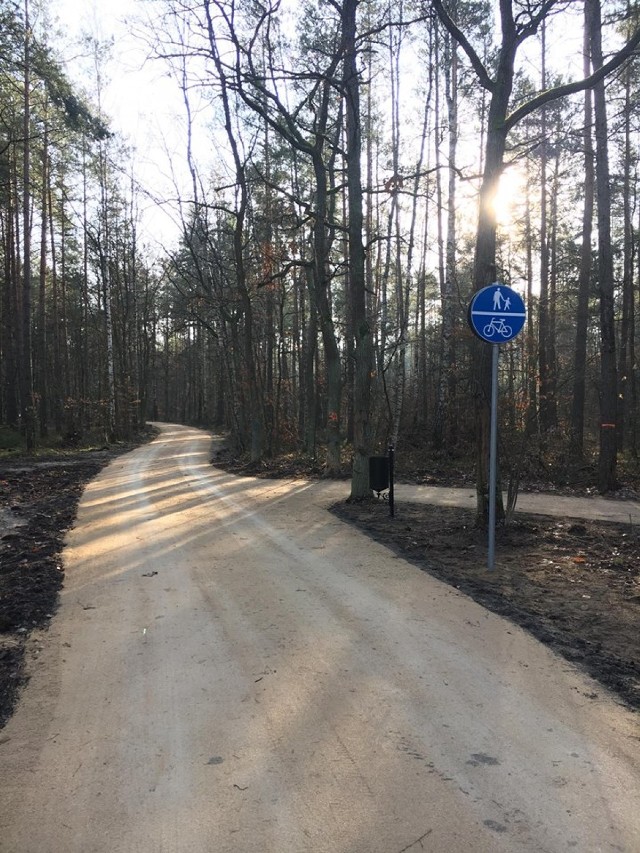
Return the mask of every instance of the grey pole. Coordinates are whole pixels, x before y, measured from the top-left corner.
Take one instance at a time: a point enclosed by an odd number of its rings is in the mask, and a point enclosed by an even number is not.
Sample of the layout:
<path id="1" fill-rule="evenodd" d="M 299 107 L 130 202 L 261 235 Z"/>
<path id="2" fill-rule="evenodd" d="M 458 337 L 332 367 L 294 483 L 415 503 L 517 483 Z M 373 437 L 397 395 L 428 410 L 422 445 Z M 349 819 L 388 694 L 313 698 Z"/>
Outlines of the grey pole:
<path id="1" fill-rule="evenodd" d="M 497 467 L 497 442 L 498 426 L 497 422 L 498 400 L 498 374 L 499 344 L 492 344 L 492 382 L 491 405 L 490 440 L 489 479 L 489 519 L 488 542 L 488 570 L 492 571 L 495 566 L 495 541 L 496 507 Z"/>

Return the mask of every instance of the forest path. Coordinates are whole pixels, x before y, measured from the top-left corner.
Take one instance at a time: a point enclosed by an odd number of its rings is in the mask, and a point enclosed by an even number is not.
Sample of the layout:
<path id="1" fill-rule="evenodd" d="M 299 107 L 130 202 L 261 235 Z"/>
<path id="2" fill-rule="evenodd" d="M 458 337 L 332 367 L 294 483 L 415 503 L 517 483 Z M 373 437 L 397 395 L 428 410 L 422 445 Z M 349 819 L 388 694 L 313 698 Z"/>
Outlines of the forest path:
<path id="1" fill-rule="evenodd" d="M 410 851 L 640 851 L 640 742 L 637 718 L 605 696 L 590 698 L 594 684 L 519 629 L 426 574 L 325 511 L 338 494 L 336 484 L 240 479 L 210 467 L 211 436 L 197 430 L 164 424 L 158 440 L 112 462 L 87 488 L 65 551 L 66 583 L 43 653 L 31 663 L 31 679 L 15 715 L 0 735 L 0 852 L 5 853 L 394 853 Z"/>

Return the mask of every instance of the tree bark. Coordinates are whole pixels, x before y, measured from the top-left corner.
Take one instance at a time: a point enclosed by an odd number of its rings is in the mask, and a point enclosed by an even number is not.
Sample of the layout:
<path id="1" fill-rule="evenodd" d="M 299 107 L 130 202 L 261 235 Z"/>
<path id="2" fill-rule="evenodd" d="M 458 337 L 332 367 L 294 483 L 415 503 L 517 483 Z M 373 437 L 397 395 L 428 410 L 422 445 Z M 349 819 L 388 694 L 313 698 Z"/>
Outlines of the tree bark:
<path id="1" fill-rule="evenodd" d="M 371 389 L 371 378 L 373 349 L 370 319 L 367 310 L 365 268 L 365 254 L 363 240 L 363 212 L 361 172 L 360 84 L 357 66 L 356 39 L 356 12 L 359 0 L 344 0 L 342 11 L 342 21 L 344 44 L 344 61 L 343 84 L 346 109 L 346 161 L 348 200 L 348 228 L 349 272 L 352 316 L 355 336 L 354 409 L 354 451 L 350 499 L 358 499 L 369 495 L 368 458 L 371 452 L 371 427 L 370 423 Z"/>
<path id="2" fill-rule="evenodd" d="M 586 375 L 587 337 L 589 317 L 589 300 L 593 262 L 592 257 L 592 238 L 595 188 L 594 153 L 592 130 L 593 119 L 592 90 L 586 89 L 584 95 L 584 119 L 583 140 L 584 162 L 584 194 L 576 318 L 576 331 L 574 353 L 574 374 L 571 416 L 571 443 L 573 455 L 579 460 L 583 458 L 584 450 L 584 412 L 586 392 Z M 589 74 L 591 63 L 590 37 L 588 21 L 588 8 L 585 4 L 584 40 L 583 45 L 583 71 L 586 78 Z"/>
<path id="3" fill-rule="evenodd" d="M 503 22 L 503 44 L 500 54 L 498 70 L 489 105 L 484 168 L 480 192 L 480 205 L 477 230 L 474 269 L 474 292 L 496 281 L 496 250 L 497 226 L 493 203 L 503 168 L 507 133 L 505 122 L 512 87 L 516 45 L 513 29 L 513 21 Z M 476 425 L 476 494 L 477 498 L 476 519 L 479 526 L 487 526 L 489 518 L 489 468 L 491 383 L 491 348 L 481 341 L 474 340 L 474 390 Z M 504 519 L 504 506 L 501 489 L 498 484 L 496 498 L 496 517 L 498 521 Z"/>
<path id="4" fill-rule="evenodd" d="M 47 249 L 49 183 L 49 131 L 48 120 L 45 114 L 42 159 L 41 219 L 39 278 L 38 286 L 37 335 L 34 355 L 35 373 L 35 385 L 38 399 L 39 433 L 41 438 L 46 438 L 48 434 L 49 406 L 48 394 L 47 321 L 46 279 L 47 269 L 46 257 Z"/>
<path id="5" fill-rule="evenodd" d="M 23 132 L 23 204 L 22 208 L 23 236 L 22 291 L 21 305 L 19 369 L 22 429 L 25 439 L 27 452 L 31 452 L 35 447 L 36 442 L 35 429 L 35 408 L 33 392 L 31 317 L 31 277 L 32 273 L 31 258 L 31 167 L 30 121 L 31 77 L 31 33 L 28 0 L 24 0 L 25 25 L 24 46 Z"/>
<path id="6" fill-rule="evenodd" d="M 540 284 L 538 338 L 539 372 L 539 421 L 542 440 L 554 425 L 551 418 L 552 392 L 550 376 L 550 360 L 549 355 L 551 331 L 550 326 L 550 254 L 548 220 L 548 152 L 549 146 L 548 135 L 547 106 L 542 105 L 540 112 Z M 542 31 L 541 64 L 541 90 L 545 90 L 547 86 L 546 75 L 546 29 L 543 22 Z"/>
<path id="7" fill-rule="evenodd" d="M 598 269 L 599 281 L 601 362 L 600 369 L 600 446 L 598 470 L 599 490 L 604 493 L 616 487 L 617 443 L 617 376 L 614 313 L 614 271 L 611 235 L 611 204 L 608 147 L 608 127 L 604 80 L 599 80 L 594 87 L 594 104 L 596 155 L 596 181 L 598 237 Z M 587 0 L 588 6 L 592 64 L 595 71 L 603 67 L 601 36 L 601 15 L 600 0 Z"/>
<path id="8" fill-rule="evenodd" d="M 631 173 L 633 161 L 631 142 L 631 78 L 630 69 L 626 68 L 624 80 L 624 140 L 622 201 L 624 234 L 623 241 L 622 313 L 620 332 L 620 347 L 618 365 L 619 387 L 618 410 L 618 429 L 617 433 L 618 451 L 624 451 L 626 444 L 626 429 L 627 423 L 631 427 L 632 421 L 628 417 L 632 395 L 632 383 L 630 373 L 633 368 L 631 358 L 633 352 L 634 322 L 633 253 L 633 234 L 631 184 Z"/>

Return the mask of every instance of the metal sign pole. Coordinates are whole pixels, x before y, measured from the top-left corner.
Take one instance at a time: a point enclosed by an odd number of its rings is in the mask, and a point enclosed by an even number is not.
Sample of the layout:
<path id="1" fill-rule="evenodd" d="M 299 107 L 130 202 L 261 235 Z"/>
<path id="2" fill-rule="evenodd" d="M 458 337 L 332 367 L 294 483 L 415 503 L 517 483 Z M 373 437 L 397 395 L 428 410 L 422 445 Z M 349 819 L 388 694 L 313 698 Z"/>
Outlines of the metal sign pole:
<path id="1" fill-rule="evenodd" d="M 498 403 L 498 376 L 499 344 L 492 344 L 492 381 L 491 404 L 490 441 L 489 476 L 489 518 L 488 541 L 488 570 L 492 571 L 495 566 L 495 541 L 497 470 L 497 445 L 498 425 L 497 421 Z"/>

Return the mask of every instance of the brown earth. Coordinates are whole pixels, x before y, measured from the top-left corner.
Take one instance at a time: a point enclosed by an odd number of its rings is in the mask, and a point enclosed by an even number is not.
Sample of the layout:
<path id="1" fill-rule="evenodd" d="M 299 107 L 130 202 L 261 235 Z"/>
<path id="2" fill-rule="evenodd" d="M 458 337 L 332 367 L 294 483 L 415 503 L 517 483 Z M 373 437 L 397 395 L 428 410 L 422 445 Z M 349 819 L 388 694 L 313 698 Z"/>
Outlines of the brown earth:
<path id="1" fill-rule="evenodd" d="M 431 574 L 463 591 L 481 604 L 517 623 L 572 663 L 578 665 L 630 707 L 640 709 L 640 530 L 628 525 L 518 515 L 511 524 L 497 531 L 497 566 L 493 572 L 486 571 L 486 534 L 474 527 L 472 514 L 464 510 L 402 503 L 392 519 L 386 502 L 374 501 L 355 504 L 340 502 L 333 511 Z M 79 453 L 61 460 L 28 463 L 22 461 L 0 464 L 0 727 L 9 719 L 25 679 L 24 656 L 27 637 L 35 628 L 45 628 L 55 612 L 64 575 L 60 557 L 65 532 L 72 524 L 83 488 L 113 456 L 127 448 L 90 454 Z M 286 463 L 251 471 L 217 458 L 216 463 L 235 471 L 266 476 L 291 476 L 302 471 Z"/>

